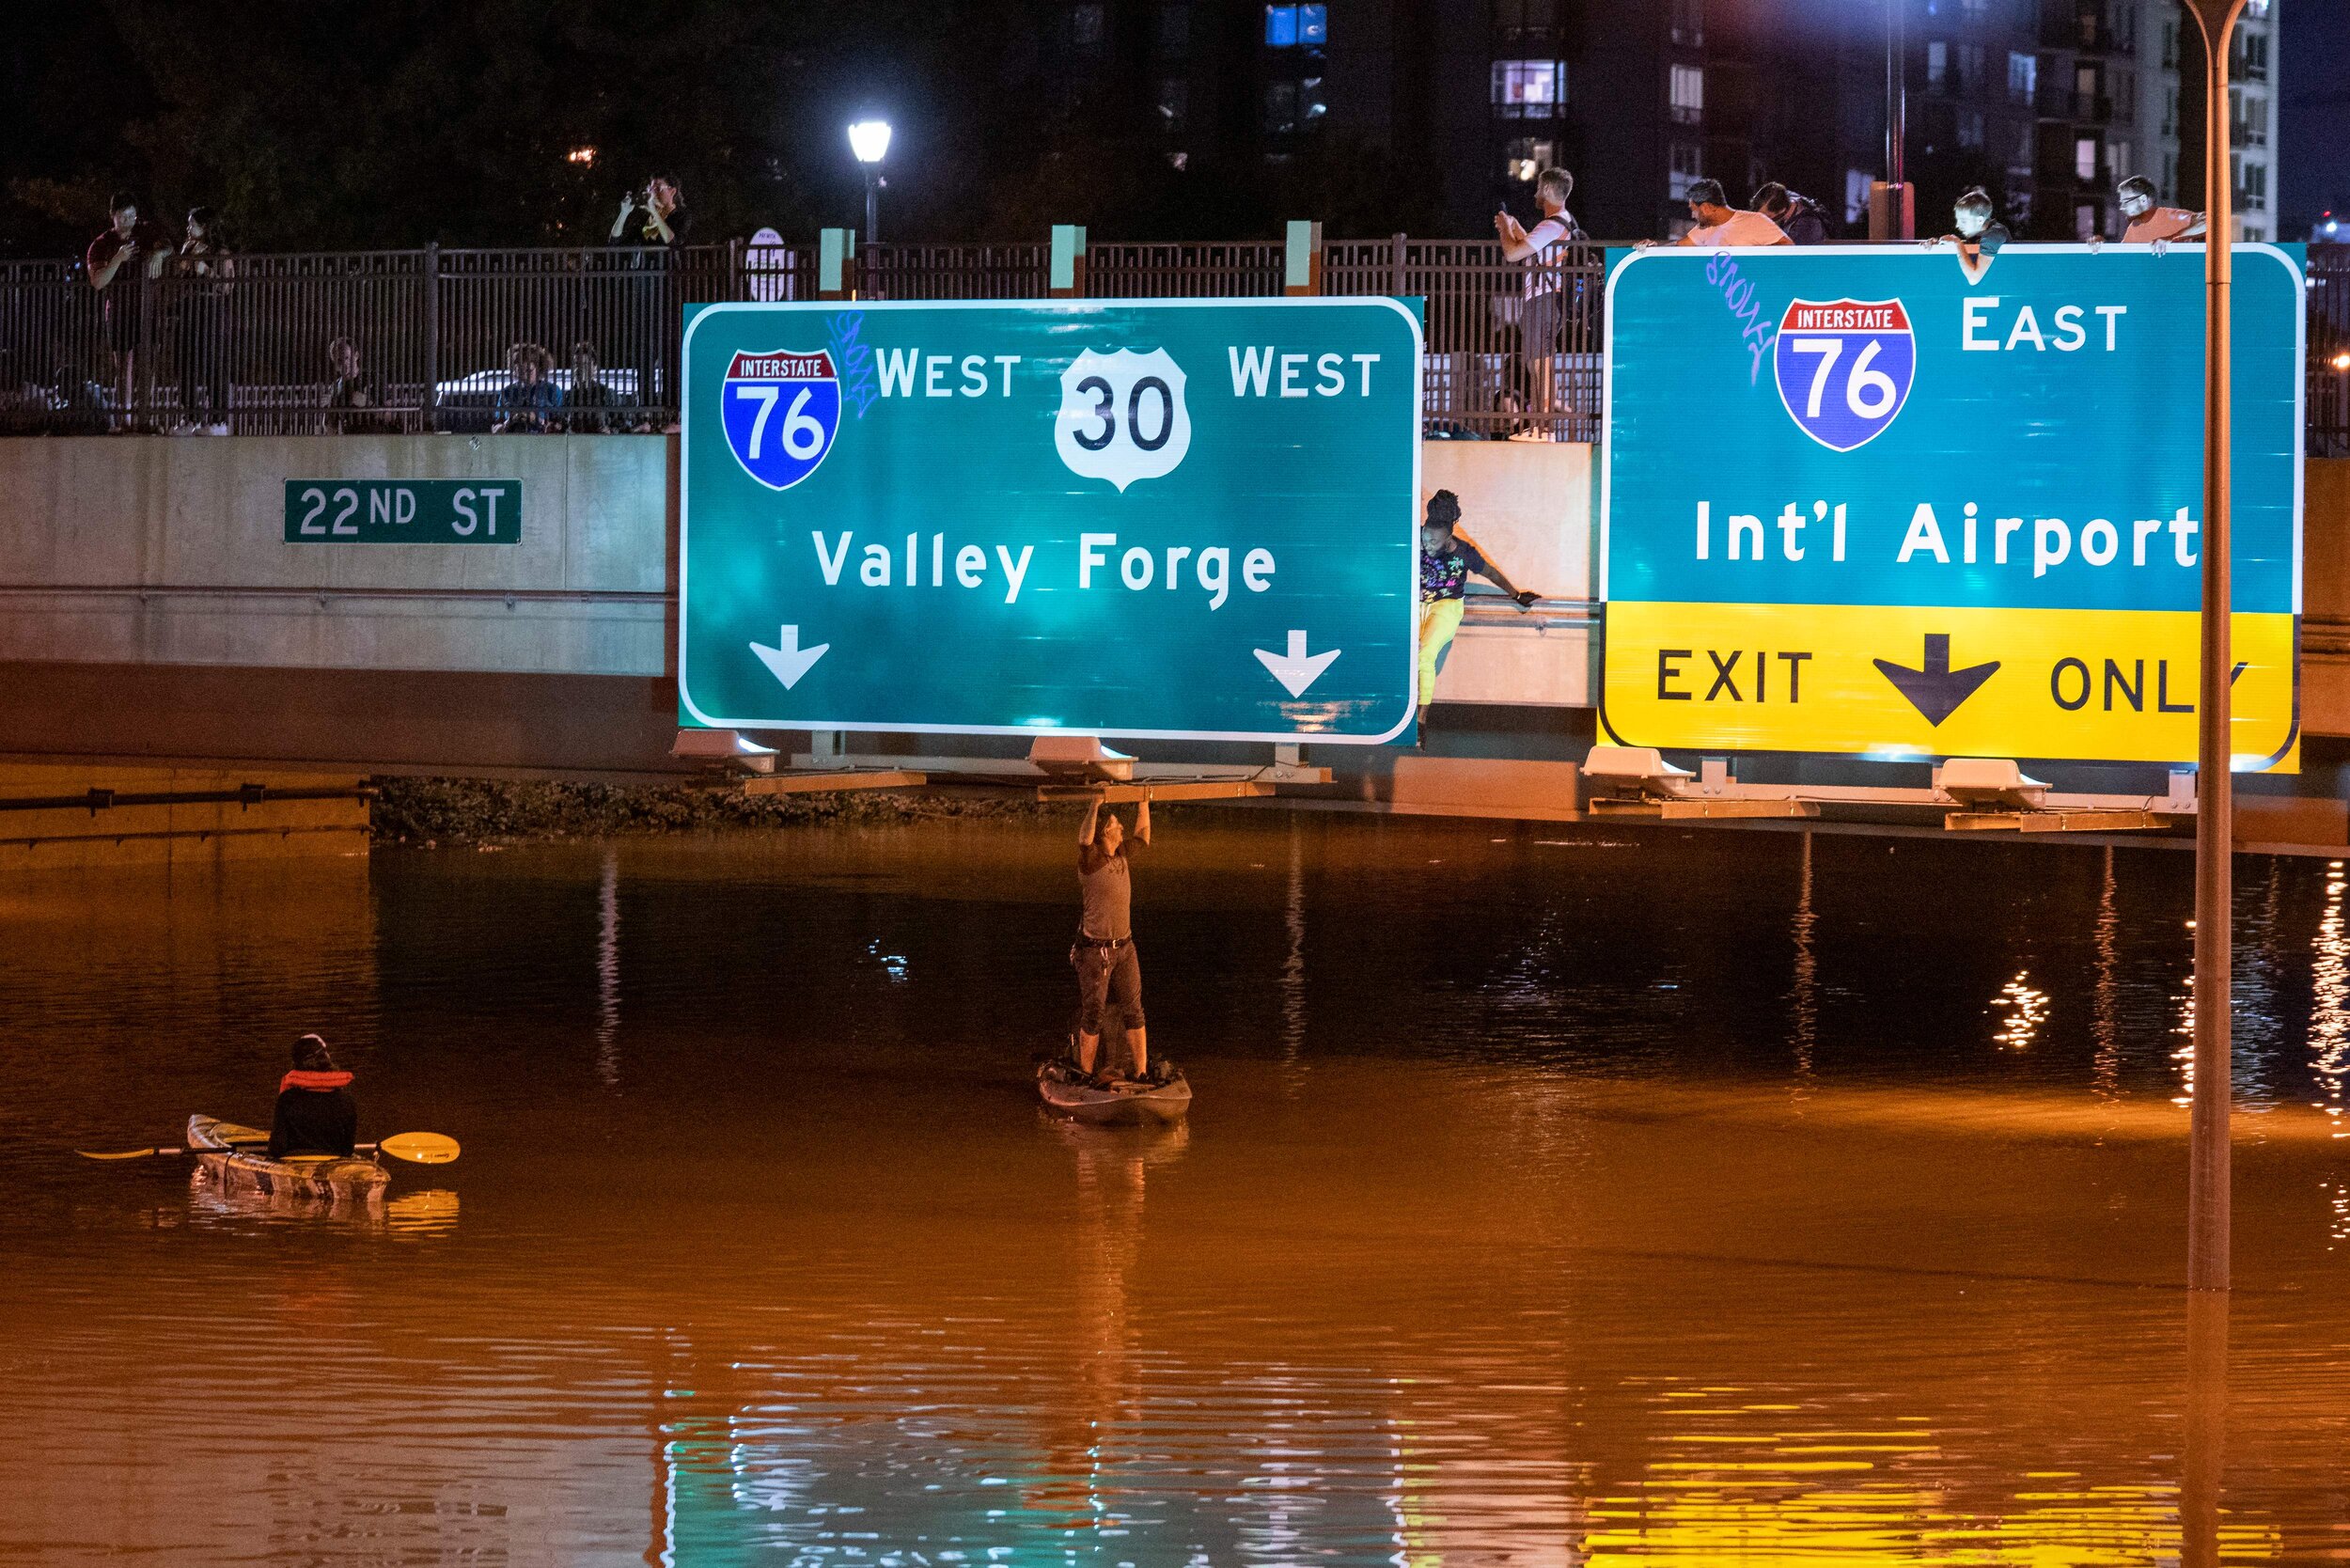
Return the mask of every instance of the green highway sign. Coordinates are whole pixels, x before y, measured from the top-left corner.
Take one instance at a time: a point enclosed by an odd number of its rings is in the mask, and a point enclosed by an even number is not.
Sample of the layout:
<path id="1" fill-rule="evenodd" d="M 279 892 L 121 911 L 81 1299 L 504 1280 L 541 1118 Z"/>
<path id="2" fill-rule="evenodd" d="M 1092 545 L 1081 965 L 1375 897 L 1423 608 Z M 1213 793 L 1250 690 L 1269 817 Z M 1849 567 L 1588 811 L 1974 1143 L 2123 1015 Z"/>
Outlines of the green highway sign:
<path id="1" fill-rule="evenodd" d="M 284 481 L 283 540 L 290 543 L 414 544 L 519 544 L 522 529 L 522 482 L 519 478 L 454 480 L 415 479 L 290 478 Z"/>
<path id="2" fill-rule="evenodd" d="M 1067 731 L 1117 737 L 1381 743 L 1412 718 L 1416 654 L 1421 333 L 1416 312 L 1393 299 L 1312 298 L 1246 300 L 728 304 L 698 308 L 685 332 L 679 656 L 681 718 L 710 727 L 977 732 Z"/>

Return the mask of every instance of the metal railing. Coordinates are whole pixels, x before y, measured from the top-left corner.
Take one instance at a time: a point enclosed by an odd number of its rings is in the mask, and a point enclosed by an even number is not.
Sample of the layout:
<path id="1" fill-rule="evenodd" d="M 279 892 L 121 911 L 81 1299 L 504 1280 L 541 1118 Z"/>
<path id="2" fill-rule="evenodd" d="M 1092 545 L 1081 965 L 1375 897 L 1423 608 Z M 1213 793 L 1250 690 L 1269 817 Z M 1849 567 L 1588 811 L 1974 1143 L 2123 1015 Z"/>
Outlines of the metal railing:
<path id="1" fill-rule="evenodd" d="M 565 407 L 520 425 L 591 431 L 663 430 L 676 420 L 678 324 L 686 303 L 819 298 L 816 247 L 736 245 L 681 248 L 456 249 L 238 256 L 227 277 L 132 277 L 95 291 L 76 261 L 0 262 L 0 433 L 94 433 L 227 426 L 238 433 L 485 431 L 499 427 L 516 345 L 546 349 Z M 1419 297 L 1425 312 L 1424 419 L 1430 435 L 1597 440 L 1602 416 L 1604 249 L 1580 243 L 1541 270 L 1508 261 L 1495 242 L 1394 237 L 1326 243 L 1319 281 L 1325 294 Z M 1098 298 L 1257 297 L 1282 293 L 1287 256 L 1280 241 L 1179 243 L 1094 243 L 1078 274 L 1079 293 Z M 1043 244 L 866 244 L 850 259 L 839 283 L 859 298 L 925 300 L 1036 298 L 1049 292 L 1050 247 Z M 2350 455 L 2350 373 L 2332 362 L 2350 351 L 2350 245 L 2310 247 L 2308 427 L 2311 455 Z M 344 377 L 328 351 L 347 337 L 361 356 L 357 376 Z M 575 347 L 593 360 L 592 384 L 572 370 Z"/>

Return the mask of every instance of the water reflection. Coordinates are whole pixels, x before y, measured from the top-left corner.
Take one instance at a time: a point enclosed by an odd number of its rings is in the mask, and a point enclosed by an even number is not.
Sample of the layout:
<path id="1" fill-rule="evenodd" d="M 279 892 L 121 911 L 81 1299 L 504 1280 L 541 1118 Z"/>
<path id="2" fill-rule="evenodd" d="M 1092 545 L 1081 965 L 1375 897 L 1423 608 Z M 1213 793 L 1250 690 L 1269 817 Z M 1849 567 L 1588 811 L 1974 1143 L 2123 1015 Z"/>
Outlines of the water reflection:
<path id="1" fill-rule="evenodd" d="M 1797 895 L 1791 925 L 1794 953 L 1791 1002 L 1795 1086 L 1799 1094 L 1813 1079 L 1813 1055 L 1817 1042 L 1817 962 L 1813 948 L 1813 928 L 1816 917 L 1812 902 L 1813 834 L 1806 831 L 1799 836 Z"/>
<path id="2" fill-rule="evenodd" d="M 2004 1019 L 1993 1038 L 2002 1047 L 2013 1050 L 2029 1048 L 2048 1014 L 2048 994 L 2030 985 L 2028 972 L 2020 972 L 2005 983 L 1989 1005 L 2005 1012 Z"/>
<path id="3" fill-rule="evenodd" d="M 2098 912 L 2093 931 L 2095 967 L 2092 999 L 2093 1074 L 2097 1095 L 2108 1101 L 2120 1098 L 2122 1054 L 2120 1017 L 2120 981 L 2118 970 L 2120 917 L 2116 904 L 2115 848 L 2109 844 L 2103 848 Z"/>
<path id="4" fill-rule="evenodd" d="M 2337 1551 L 2350 1205 L 2340 1152 L 2346 997 L 2342 867 L 2285 863 L 2244 888 L 2247 944 L 2266 949 L 2268 1027 L 2310 1036 L 2267 1064 L 2278 1100 L 2239 1168 L 2238 1343 L 2211 1377 L 2177 1290 L 2183 1132 L 2169 1054 L 2188 888 L 2185 855 L 1799 839 L 1710 834 L 1492 841 L 1484 826 L 1196 815 L 1151 869 L 1153 1025 L 1199 1092 L 1191 1123 L 1166 1131 L 1076 1128 L 1038 1116 L 1024 1060 L 1066 1017 L 1066 826 L 989 823 L 377 860 L 354 886 L 232 876 L 141 898 L 1 891 L 0 1430 L 10 1432 L 0 1560 L 676 1562 L 1472 1565 L 1625 1561 L 2173 1563 Z M 211 1208 L 175 1173 L 86 1168 L 51 1144 L 139 1141 L 190 1111 L 265 1103 L 289 1023 L 324 1002 L 351 1020 L 370 1133 L 429 1125 L 465 1139 L 458 1166 L 400 1174 L 377 1224 Z M 618 1058 L 621 890 L 626 889 L 628 1058 Z"/>

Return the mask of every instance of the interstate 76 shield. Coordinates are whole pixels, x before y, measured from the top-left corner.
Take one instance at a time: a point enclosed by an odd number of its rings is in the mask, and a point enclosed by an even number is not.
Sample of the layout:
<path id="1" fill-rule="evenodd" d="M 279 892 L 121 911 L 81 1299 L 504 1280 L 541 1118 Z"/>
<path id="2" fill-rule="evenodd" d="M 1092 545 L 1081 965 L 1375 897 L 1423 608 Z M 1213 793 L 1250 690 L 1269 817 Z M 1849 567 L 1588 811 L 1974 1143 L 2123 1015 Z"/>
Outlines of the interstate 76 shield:
<path id="1" fill-rule="evenodd" d="M 1883 432 L 1898 416 L 1910 392 L 1918 359 L 1909 318 L 1900 300 L 1815 302 L 1798 298 L 1786 305 L 1774 345 L 1774 368 L 1781 401 L 1799 429 L 1822 445 L 1841 453 L 1853 450 Z"/>
<path id="2" fill-rule="evenodd" d="M 728 444 L 744 472 L 769 490 L 788 490 L 812 474 L 829 451 L 840 422 L 841 400 L 835 363 L 828 350 L 733 353 L 724 377 L 719 409 Z"/>

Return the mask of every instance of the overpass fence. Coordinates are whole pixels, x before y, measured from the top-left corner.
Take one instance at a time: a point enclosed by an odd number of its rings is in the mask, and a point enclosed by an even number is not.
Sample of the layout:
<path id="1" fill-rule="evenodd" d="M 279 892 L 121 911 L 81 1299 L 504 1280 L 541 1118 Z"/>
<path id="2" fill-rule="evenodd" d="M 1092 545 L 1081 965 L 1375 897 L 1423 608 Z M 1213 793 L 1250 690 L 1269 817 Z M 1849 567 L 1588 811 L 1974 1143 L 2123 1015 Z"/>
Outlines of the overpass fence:
<path id="1" fill-rule="evenodd" d="M 478 432 L 493 430 L 518 345 L 546 350 L 567 428 L 587 432 L 665 430 L 678 418 L 678 324 L 687 303 L 820 299 L 818 247 L 733 243 L 689 247 L 461 248 L 237 255 L 227 276 L 122 277 L 102 293 L 75 259 L 0 261 L 0 434 L 77 434 L 209 428 L 251 434 Z M 1312 290 L 1337 296 L 1419 296 L 1426 311 L 1423 417 L 1430 437 L 1597 440 L 1602 417 L 1605 248 L 1582 243 L 1540 270 L 1507 260 L 1496 242 L 1395 236 L 1325 243 Z M 1266 297 L 1285 292 L 1287 252 L 1281 240 L 1220 242 L 1092 242 L 1065 293 L 1104 299 Z M 880 300 L 995 300 L 1047 297 L 1052 248 L 1046 243 L 901 243 L 861 245 L 842 270 L 840 296 Z M 2310 247 L 2308 427 L 2311 456 L 2350 456 L 2350 244 Z M 1529 285 L 1559 295 L 1559 338 L 1546 346 L 1524 341 Z M 360 357 L 357 376 L 341 377 L 329 347 L 346 337 Z"/>

